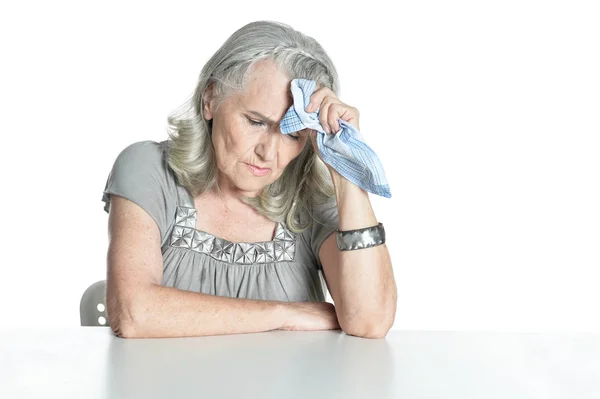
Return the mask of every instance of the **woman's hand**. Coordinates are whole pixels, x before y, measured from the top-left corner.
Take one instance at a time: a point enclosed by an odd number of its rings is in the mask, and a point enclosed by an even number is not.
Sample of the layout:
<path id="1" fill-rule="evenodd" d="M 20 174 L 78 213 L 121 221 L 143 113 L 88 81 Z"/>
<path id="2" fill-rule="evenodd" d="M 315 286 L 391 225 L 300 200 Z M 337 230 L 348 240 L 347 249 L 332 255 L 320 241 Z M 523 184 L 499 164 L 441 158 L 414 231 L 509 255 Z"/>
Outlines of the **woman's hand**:
<path id="1" fill-rule="evenodd" d="M 319 120 L 327 134 L 336 134 L 341 128 L 337 119 L 340 118 L 354 127 L 359 131 L 359 113 L 358 109 L 342 102 L 338 98 L 332 90 L 326 87 L 322 87 L 314 91 L 310 97 L 310 101 L 306 109 L 307 112 L 313 112 L 319 109 Z M 310 128 L 309 135 L 315 151 L 319 155 L 316 139 L 317 132 Z M 330 171 L 335 171 L 326 163 L 325 163 Z"/>
<path id="2" fill-rule="evenodd" d="M 352 125 L 359 131 L 359 113 L 358 109 L 342 102 L 338 98 L 332 90 L 326 87 L 323 87 L 314 91 L 310 97 L 310 101 L 306 109 L 307 112 L 313 112 L 320 108 L 319 113 L 319 121 L 328 134 L 337 133 L 340 129 L 338 117 Z"/>
<path id="3" fill-rule="evenodd" d="M 292 302 L 284 304 L 284 323 L 280 330 L 295 331 L 335 330 L 341 328 L 338 322 L 337 316 L 334 305 L 328 302 Z"/>

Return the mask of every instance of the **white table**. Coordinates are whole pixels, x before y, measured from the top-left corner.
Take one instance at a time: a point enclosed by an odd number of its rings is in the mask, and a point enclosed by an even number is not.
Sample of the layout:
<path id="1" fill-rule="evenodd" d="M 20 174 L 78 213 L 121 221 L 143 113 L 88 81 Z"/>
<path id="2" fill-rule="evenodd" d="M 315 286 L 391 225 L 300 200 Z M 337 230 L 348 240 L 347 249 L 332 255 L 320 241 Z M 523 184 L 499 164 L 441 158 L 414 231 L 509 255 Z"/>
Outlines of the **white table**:
<path id="1" fill-rule="evenodd" d="M 600 334 L 544 334 L 522 333 L 393 331 L 383 340 L 364 339 L 346 335 L 342 331 L 304 332 L 275 331 L 262 333 L 169 339 L 118 339 L 106 327 L 75 327 L 77 328 L 31 330 L 19 329 L 0 331 L 0 398 L 59 398 L 63 399 L 126 398 L 262 398 L 368 398 L 444 398 L 477 399 L 560 398 L 571 399 L 600 398 Z"/>

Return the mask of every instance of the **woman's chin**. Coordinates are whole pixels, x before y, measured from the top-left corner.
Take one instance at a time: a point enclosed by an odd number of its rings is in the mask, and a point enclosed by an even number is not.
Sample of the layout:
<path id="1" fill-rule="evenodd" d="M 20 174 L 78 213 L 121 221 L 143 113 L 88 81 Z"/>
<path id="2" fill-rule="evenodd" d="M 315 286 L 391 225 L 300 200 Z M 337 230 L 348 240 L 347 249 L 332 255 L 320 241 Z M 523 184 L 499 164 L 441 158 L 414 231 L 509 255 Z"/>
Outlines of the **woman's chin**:
<path id="1" fill-rule="evenodd" d="M 264 182 L 252 182 L 246 181 L 244 182 L 240 182 L 236 185 L 238 189 L 244 193 L 244 195 L 249 196 L 255 196 L 259 194 L 260 192 L 266 185 Z"/>

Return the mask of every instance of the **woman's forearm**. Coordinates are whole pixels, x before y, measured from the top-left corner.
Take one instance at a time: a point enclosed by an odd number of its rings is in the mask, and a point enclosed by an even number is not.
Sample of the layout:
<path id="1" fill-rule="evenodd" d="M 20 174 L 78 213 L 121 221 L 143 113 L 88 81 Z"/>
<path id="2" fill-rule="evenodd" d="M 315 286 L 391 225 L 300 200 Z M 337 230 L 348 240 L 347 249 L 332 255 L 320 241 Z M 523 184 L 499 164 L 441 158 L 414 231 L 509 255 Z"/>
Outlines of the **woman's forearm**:
<path id="1" fill-rule="evenodd" d="M 157 338 L 203 336 L 260 332 L 280 329 L 285 321 L 284 302 L 232 298 L 193 292 L 153 284 L 136 295 L 126 312 L 116 308 L 108 309 L 109 323 L 116 334 L 124 338 Z"/>
<path id="2" fill-rule="evenodd" d="M 397 291 L 390 256 L 386 244 L 368 248 L 340 252 L 339 261 L 338 282 L 341 300 L 340 309 L 340 324 L 344 323 L 346 328 L 360 332 L 377 331 L 384 335 L 391 327 L 395 318 L 397 298 Z M 378 222 L 373 211 L 367 192 L 345 179 L 336 172 L 332 172 L 336 195 L 340 231 L 352 230 L 375 226 Z"/>

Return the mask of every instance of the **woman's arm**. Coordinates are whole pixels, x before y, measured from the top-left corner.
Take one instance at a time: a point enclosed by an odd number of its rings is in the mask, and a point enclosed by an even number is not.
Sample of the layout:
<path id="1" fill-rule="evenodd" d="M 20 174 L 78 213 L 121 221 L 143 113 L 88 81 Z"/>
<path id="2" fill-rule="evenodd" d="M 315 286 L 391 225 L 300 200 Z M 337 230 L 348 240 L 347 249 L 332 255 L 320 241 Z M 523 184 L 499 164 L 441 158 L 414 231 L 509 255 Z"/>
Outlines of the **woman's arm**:
<path id="1" fill-rule="evenodd" d="M 337 246 L 335 232 L 321 246 L 319 255 L 330 292 L 335 304 L 341 328 L 348 334 L 371 338 L 383 338 L 392 326 L 395 318 L 397 299 L 397 291 L 390 256 L 386 244 L 357 250 L 340 251 Z M 351 230 L 374 226 L 378 224 L 366 191 L 345 179 L 334 170 L 330 169 L 335 188 L 340 231 Z"/>
<path id="2" fill-rule="evenodd" d="M 260 332 L 280 329 L 284 324 L 284 302 L 231 298 L 193 292 L 153 284 L 139 291 L 134 300 L 133 313 L 131 318 L 121 319 L 118 314 L 119 310 L 115 306 L 109 307 L 109 322 L 116 334 L 124 338 L 157 338 L 201 336 Z M 114 294 L 107 288 L 107 297 Z"/>
<path id="3" fill-rule="evenodd" d="M 358 250 L 338 251 L 335 232 L 322 244 L 318 254 L 333 299 L 337 309 L 339 323 L 343 330 L 352 335 L 377 338 L 384 337 L 393 324 L 396 310 L 397 294 L 389 252 L 385 244 Z M 368 197 L 368 193 L 358 186 L 347 180 L 330 165 L 323 161 L 329 170 L 334 184 L 338 210 L 339 230 L 343 231 L 375 226 L 378 223 Z M 329 134 L 340 130 L 340 119 L 352 125 L 359 131 L 359 110 L 342 102 L 332 90 L 326 87 L 322 87 L 312 92 L 306 112 L 317 112 L 319 121 L 323 129 Z M 320 151 L 316 139 L 318 133 L 312 129 L 310 136 L 314 150 L 318 155 Z"/>
<path id="4" fill-rule="evenodd" d="M 163 262 L 160 245 L 160 234 L 158 226 L 148 213 L 135 203 L 119 196 L 111 195 L 111 203 L 109 215 L 109 245 L 107 257 L 107 311 L 110 326 L 117 335 L 128 338 L 171 337 L 214 335 L 258 332 L 279 329 L 285 324 L 288 316 L 283 302 L 241 299 L 215 296 L 160 286 L 163 275 Z"/>

